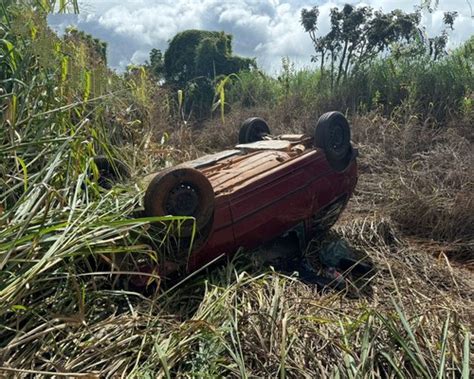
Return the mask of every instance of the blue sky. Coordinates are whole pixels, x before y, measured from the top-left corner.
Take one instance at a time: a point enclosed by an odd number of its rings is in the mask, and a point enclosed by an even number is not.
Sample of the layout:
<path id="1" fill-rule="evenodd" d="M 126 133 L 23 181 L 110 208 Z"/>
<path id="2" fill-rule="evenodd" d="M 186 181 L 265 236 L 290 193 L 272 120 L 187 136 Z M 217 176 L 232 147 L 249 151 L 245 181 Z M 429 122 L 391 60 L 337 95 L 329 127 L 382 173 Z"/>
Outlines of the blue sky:
<path id="1" fill-rule="evenodd" d="M 49 17 L 49 24 L 60 33 L 66 26 L 73 25 L 107 42 L 109 66 L 122 71 L 129 63 L 143 63 L 148 57 L 149 51 L 153 48 L 166 49 L 168 42 L 176 33 L 188 29 L 222 30 L 234 35 L 234 52 L 242 56 L 256 57 L 258 65 L 270 73 L 276 73 L 281 66 L 281 58 L 286 55 L 299 67 L 311 67 L 310 57 L 312 52 L 311 42 L 299 23 L 300 9 L 318 5 L 321 13 L 319 21 L 319 34 L 325 34 L 329 28 L 329 10 L 335 6 L 340 6 L 345 3 L 370 5 L 374 8 L 389 11 L 397 8 L 410 12 L 423 0 L 409 1 L 368 0 L 364 2 L 354 1 L 312 1 L 296 0 L 292 1 L 266 0 L 194 0 L 133 0 L 129 1 L 111 0 L 84 0 L 80 2 L 81 15 L 53 15 Z M 422 21 L 428 35 L 436 35 L 442 28 L 443 11 L 457 11 L 459 15 L 454 25 L 455 29 L 450 35 L 450 48 L 457 46 L 474 34 L 474 20 L 469 0 L 439 0 L 439 5 L 433 13 L 424 12 Z"/>

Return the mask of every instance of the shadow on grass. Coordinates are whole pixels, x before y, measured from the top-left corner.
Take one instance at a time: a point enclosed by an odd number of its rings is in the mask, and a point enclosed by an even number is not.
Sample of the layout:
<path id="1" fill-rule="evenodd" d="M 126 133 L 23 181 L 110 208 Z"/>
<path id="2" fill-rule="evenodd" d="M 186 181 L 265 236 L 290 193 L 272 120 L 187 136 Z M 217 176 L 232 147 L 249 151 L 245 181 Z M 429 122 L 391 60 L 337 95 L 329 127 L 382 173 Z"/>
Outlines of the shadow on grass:
<path id="1" fill-rule="evenodd" d="M 242 275 L 253 277 L 269 274 L 275 274 L 291 278 L 308 286 L 315 291 L 322 293 L 332 293 L 351 298 L 371 298 L 373 293 L 371 283 L 376 274 L 374 266 L 364 252 L 353 247 L 336 232 L 330 232 L 322 239 L 312 239 L 302 250 L 297 240 L 291 235 L 283 238 L 279 238 L 252 251 L 239 250 L 232 258 L 224 258 L 207 267 L 200 272 L 184 278 L 160 282 L 159 286 L 149 286 L 143 293 L 148 296 L 157 298 L 160 307 L 163 312 L 180 318 L 184 320 L 192 317 L 199 307 L 209 287 L 228 288 L 237 282 Z M 343 244 L 346 261 L 342 263 L 328 260 L 323 254 L 332 254 L 328 247 L 335 243 Z"/>

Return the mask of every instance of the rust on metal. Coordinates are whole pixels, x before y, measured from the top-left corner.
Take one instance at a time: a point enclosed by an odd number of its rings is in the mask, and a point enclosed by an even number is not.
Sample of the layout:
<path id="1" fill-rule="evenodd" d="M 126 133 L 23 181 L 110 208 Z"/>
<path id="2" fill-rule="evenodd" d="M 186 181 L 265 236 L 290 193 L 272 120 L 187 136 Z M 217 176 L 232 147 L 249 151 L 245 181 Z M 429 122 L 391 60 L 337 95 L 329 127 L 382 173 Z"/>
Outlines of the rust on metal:
<path id="1" fill-rule="evenodd" d="M 227 150 L 213 154 L 207 155 L 194 160 L 187 163 L 188 166 L 198 169 L 204 167 L 217 163 L 219 161 L 242 153 L 242 150 L 233 149 L 231 150 Z"/>
<path id="2" fill-rule="evenodd" d="M 291 141 L 279 140 L 263 140 L 259 141 L 245 144 L 240 144 L 236 146 L 236 148 L 250 151 L 257 150 L 286 150 L 290 149 L 291 145 Z"/>
<path id="3" fill-rule="evenodd" d="M 216 196 L 228 194 L 237 189 L 252 182 L 256 178 L 287 161 L 289 161 L 302 154 L 301 150 L 292 151 L 268 150 L 255 151 L 245 155 L 232 157 L 221 161 L 217 164 L 211 167 L 202 169 L 202 171 L 212 184 Z"/>
<path id="4" fill-rule="evenodd" d="M 214 154 L 207 155 L 186 163 L 183 166 L 195 168 L 202 172 L 208 179 L 212 185 L 216 197 L 229 194 L 238 189 L 253 182 L 256 178 L 288 161 L 289 161 L 309 151 L 308 144 L 311 144 L 311 139 L 303 135 L 294 134 L 292 135 L 285 135 L 273 140 L 264 140 L 246 144 L 238 144 L 235 149 L 227 150 Z M 146 185 L 158 174 L 154 173 L 145 178 L 142 182 Z"/>

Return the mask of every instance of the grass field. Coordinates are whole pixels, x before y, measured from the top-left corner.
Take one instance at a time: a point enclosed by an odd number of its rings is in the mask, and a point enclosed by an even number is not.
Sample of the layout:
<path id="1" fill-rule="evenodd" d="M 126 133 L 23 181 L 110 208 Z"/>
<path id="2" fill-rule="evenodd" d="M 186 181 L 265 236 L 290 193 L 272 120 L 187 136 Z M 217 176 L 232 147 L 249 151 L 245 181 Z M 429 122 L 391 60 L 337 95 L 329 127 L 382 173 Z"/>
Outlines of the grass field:
<path id="1" fill-rule="evenodd" d="M 473 69 L 469 56 L 462 52 L 428 68 L 422 77 L 395 76 L 382 61 L 368 76 L 352 98 L 369 99 L 364 106 L 352 108 L 349 95 L 341 98 L 338 93 L 313 94 L 318 81 L 316 73 L 291 73 L 292 83 L 283 94 L 276 80 L 265 78 L 259 83 L 243 75 L 238 85 L 249 89 L 236 99 L 237 88 L 229 88 L 229 107 L 223 121 L 220 115 L 197 123 L 183 116 L 177 94 L 152 82 L 142 68 L 121 77 L 88 60 L 87 47 L 80 41 L 63 41 L 51 35 L 37 10 L 2 6 L 0 168 L 0 377 L 197 377 L 472 378 L 474 309 L 474 148 Z M 167 239 L 154 236 L 148 219 L 135 219 L 135 208 L 142 206 L 143 190 L 139 183 L 146 173 L 236 144 L 240 122 L 251 115 L 265 118 L 274 132 L 311 132 L 319 114 L 334 108 L 347 113 L 352 126 L 353 142 L 360 148 L 359 181 L 355 195 L 331 233 L 308 244 L 305 253 L 318 269 L 317 253 L 324 243 L 343 237 L 358 256 L 370 258 L 377 270 L 361 284 L 348 280 L 346 291 L 321 293 L 297 279 L 297 275 L 286 275 L 258 262 L 259 251 L 241 252 L 221 265 L 194 275 L 171 289 L 160 283 L 152 293 L 136 292 L 129 284 L 142 260 L 157 261 Z M 92 158 L 101 153 L 128 163 L 133 177 L 105 192 L 94 182 Z M 424 87 L 426 99 L 406 98 L 394 104 L 375 96 L 376 80 L 393 82 L 417 79 L 415 95 Z M 444 78 L 436 93 L 431 74 Z M 259 93 L 256 105 L 243 98 L 250 93 Z"/>

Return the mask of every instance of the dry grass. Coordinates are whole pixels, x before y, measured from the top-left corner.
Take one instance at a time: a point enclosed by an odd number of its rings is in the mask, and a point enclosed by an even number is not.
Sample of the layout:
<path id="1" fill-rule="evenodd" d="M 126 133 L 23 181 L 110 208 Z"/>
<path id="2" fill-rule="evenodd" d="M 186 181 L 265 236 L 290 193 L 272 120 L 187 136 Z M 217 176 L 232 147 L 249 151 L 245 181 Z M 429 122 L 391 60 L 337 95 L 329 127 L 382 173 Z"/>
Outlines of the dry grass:
<path id="1" fill-rule="evenodd" d="M 436 128 L 430 125 L 422 125 L 414 118 L 402 125 L 373 115 L 354 119 L 354 137 L 361 150 L 361 170 L 363 179 L 358 186 L 358 191 L 362 198 L 361 203 L 369 204 L 390 217 L 404 234 L 415 238 L 423 238 L 439 243 L 439 249 L 431 252 L 436 254 L 448 250 L 450 257 L 472 267 L 474 250 L 474 187 L 472 162 L 474 161 L 474 152 L 466 128 Z"/>
<path id="2" fill-rule="evenodd" d="M 123 221 L 136 207 L 141 195 L 133 185 L 118 188 L 111 193 L 71 204 L 71 208 L 63 208 L 55 201 L 55 217 L 59 226 L 33 244 L 24 245 L 11 259 L 10 272 L 17 266 L 29 275 L 28 287 L 17 285 L 22 278 L 21 271 L 5 282 L 3 298 L 9 305 L 1 314 L 0 368 L 7 375 L 78 375 L 152 377 L 302 377 L 450 377 L 469 376 L 469 363 L 472 359 L 469 330 L 473 328 L 474 288 L 472 273 L 450 262 L 448 256 L 470 260 L 470 240 L 461 233 L 452 243 L 424 239 L 429 219 L 420 217 L 409 197 L 392 198 L 402 187 L 394 185 L 399 177 L 405 181 L 417 172 L 413 162 L 422 159 L 432 172 L 443 172 L 441 184 L 446 187 L 436 197 L 449 206 L 450 195 L 465 190 L 469 177 L 456 170 L 470 144 L 448 132 L 426 133 L 373 116 L 354 119 L 354 137 L 361 150 L 361 172 L 358 190 L 345 214 L 329 238 L 345 238 L 356 253 L 370 258 L 377 268 L 376 274 L 361 284 L 350 281 L 343 293 L 319 293 L 293 276 L 286 276 L 252 264 L 248 254 L 241 254 L 228 264 L 190 279 L 168 293 L 162 289 L 146 296 L 126 289 L 116 277 L 84 264 L 84 258 L 109 253 L 120 255 L 146 256 L 154 253 L 141 236 L 146 222 Z M 166 146 L 151 140 L 146 150 L 135 153 L 136 178 L 162 165 L 162 160 L 185 160 L 205 152 L 232 146 L 240 123 L 229 117 L 224 128 L 208 125 L 197 131 L 184 126 L 171 134 Z M 399 210 L 417 217 L 422 224 L 408 235 L 405 230 Z M 41 251 L 53 251 L 52 246 L 62 247 L 53 261 L 41 259 Z M 81 227 L 75 231 L 69 227 L 65 235 L 60 226 L 68 218 Z M 319 245 L 317 241 L 308 247 L 308 256 L 316 255 Z M 420 145 L 415 144 L 411 133 L 427 136 Z M 34 237 L 36 224 L 32 223 L 24 232 Z M 440 167 L 439 151 L 445 151 L 451 159 L 440 159 L 444 166 Z M 452 219 L 444 217 L 448 222 L 441 230 L 452 228 Z M 40 212 L 32 221 L 38 222 L 45 216 Z M 31 258 L 28 264 L 20 263 L 22 256 Z M 448 176 L 445 167 L 458 174 Z M 427 188 L 417 188 L 423 197 Z M 82 196 L 76 186 L 76 196 Z M 448 250 L 455 249 L 457 256 Z"/>
<path id="3" fill-rule="evenodd" d="M 242 256 L 228 265 L 191 281 L 169 295 L 146 298 L 134 293 L 102 289 L 86 293 L 83 317 L 76 317 L 73 304 L 60 306 L 62 313 L 35 323 L 29 322 L 22 333 L 0 350 L 3 368 L 32 368 L 37 372 L 87 373 L 91 375 L 112 376 L 126 373 L 136 377 L 188 377 L 217 376 L 240 377 L 333 377 L 339 375 L 346 377 L 393 377 L 400 371 L 406 377 L 431 377 L 440 373 L 440 363 L 444 358 L 443 371 L 446 377 L 457 377 L 460 373 L 468 330 L 459 323 L 468 322 L 474 305 L 473 282 L 450 266 L 447 260 L 434 260 L 423 252 L 415 250 L 404 241 L 397 238 L 395 230 L 385 219 L 359 219 L 339 225 L 335 232 L 347 239 L 353 248 L 368 254 L 377 267 L 377 274 L 369 281 L 370 290 L 351 298 L 337 293 L 320 294 L 296 279 L 273 272 L 244 271 L 249 258 Z"/>

